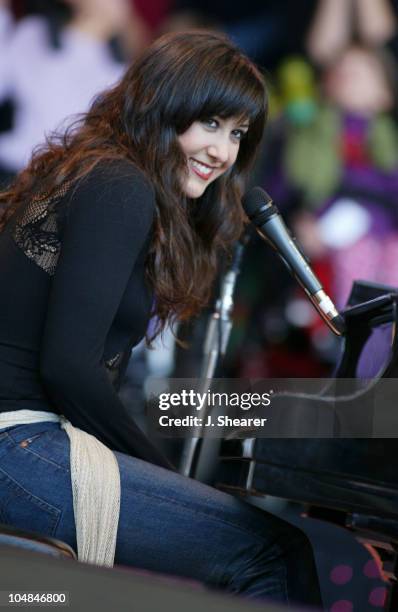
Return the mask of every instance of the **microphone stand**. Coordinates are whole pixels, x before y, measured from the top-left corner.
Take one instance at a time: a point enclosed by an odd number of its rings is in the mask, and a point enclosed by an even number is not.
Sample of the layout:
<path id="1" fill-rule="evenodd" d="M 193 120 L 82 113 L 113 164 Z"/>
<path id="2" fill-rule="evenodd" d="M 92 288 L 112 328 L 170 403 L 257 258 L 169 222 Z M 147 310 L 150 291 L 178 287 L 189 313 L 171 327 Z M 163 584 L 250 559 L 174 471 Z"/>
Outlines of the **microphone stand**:
<path id="1" fill-rule="evenodd" d="M 204 345 L 204 357 L 200 373 L 201 385 L 200 393 L 207 393 L 209 382 L 214 376 L 220 356 L 224 357 L 226 352 L 232 325 L 231 315 L 233 307 L 233 297 L 244 249 L 249 239 L 248 233 L 244 235 L 235 245 L 231 265 L 223 277 L 221 285 L 220 295 L 208 323 Z M 201 439 L 200 435 L 204 429 L 203 425 L 194 429 L 194 436 L 185 440 L 183 448 L 180 469 L 180 473 L 189 477 L 193 476 Z M 204 405 L 202 423 L 204 423 L 208 408 Z"/>

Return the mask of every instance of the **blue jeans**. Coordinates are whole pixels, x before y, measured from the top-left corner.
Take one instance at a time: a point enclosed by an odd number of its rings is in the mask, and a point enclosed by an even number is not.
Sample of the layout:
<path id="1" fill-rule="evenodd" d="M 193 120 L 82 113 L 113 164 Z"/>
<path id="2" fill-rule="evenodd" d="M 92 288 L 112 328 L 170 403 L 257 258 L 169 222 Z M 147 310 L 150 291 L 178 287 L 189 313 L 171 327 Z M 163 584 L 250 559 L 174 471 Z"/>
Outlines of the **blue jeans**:
<path id="1" fill-rule="evenodd" d="M 130 456 L 115 452 L 121 473 L 121 506 L 115 563 L 197 580 L 212 588 L 217 588 L 256 599 L 271 599 L 277 602 L 322 606 L 316 570 L 311 547 L 305 535 L 297 528 L 276 517 L 227 494 L 196 481 Z M 28 425 L 21 425 L 0 431 L 0 522 L 61 539 L 76 549 L 76 542 L 69 465 L 69 439 L 58 423 L 37 423 Z"/>

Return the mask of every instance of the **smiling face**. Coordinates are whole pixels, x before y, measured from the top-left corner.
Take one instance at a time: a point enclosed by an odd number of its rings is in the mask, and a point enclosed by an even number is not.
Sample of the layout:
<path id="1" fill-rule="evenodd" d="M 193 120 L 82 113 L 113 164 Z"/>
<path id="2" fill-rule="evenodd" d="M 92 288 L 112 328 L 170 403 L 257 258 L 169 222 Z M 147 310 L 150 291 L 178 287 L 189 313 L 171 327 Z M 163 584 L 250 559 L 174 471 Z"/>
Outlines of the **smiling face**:
<path id="1" fill-rule="evenodd" d="M 179 143 L 186 156 L 188 165 L 188 173 L 184 178 L 183 191 L 190 198 L 198 198 L 202 196 L 208 185 L 222 175 L 233 165 L 237 158 L 241 141 L 248 129 L 248 122 L 241 118 L 231 118 L 223 119 L 219 117 L 213 117 L 206 120 L 196 121 L 182 134 L 178 138 Z"/>

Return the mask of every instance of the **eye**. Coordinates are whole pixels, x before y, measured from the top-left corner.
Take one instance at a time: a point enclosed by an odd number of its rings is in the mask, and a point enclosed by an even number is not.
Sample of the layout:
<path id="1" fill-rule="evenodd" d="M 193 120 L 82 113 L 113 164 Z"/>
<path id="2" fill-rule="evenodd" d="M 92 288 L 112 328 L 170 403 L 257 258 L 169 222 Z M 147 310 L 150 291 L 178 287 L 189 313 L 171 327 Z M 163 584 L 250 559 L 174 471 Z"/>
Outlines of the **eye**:
<path id="1" fill-rule="evenodd" d="M 214 118 L 207 118 L 202 120 L 202 123 L 206 126 L 210 128 L 215 128 L 219 127 L 219 122 Z"/>
<path id="2" fill-rule="evenodd" d="M 240 129 L 236 129 L 231 132 L 234 139 L 238 141 L 240 141 L 246 136 L 247 132 L 247 130 Z"/>

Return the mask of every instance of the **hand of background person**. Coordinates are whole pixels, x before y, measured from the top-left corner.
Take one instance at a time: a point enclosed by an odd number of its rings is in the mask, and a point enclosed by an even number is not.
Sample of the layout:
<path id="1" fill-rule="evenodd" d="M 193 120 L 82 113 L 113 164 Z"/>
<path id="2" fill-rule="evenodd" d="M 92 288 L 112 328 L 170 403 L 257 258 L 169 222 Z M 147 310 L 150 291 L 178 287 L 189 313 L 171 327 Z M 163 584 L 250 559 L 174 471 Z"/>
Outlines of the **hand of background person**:
<path id="1" fill-rule="evenodd" d="M 385 44 L 396 32 L 397 27 L 396 20 L 391 1 L 387 0 L 378 0 L 376 3 L 372 0 L 354 0 L 354 5 L 359 32 L 362 42 L 372 46 L 379 46 Z"/>
<path id="2" fill-rule="evenodd" d="M 341 52 L 353 43 L 353 35 L 355 31 L 359 39 L 364 45 L 377 46 L 384 45 L 397 32 L 397 26 L 391 0 L 319 0 L 317 8 L 308 35 L 307 46 L 310 57 L 316 63 L 325 65 L 334 61 Z"/>
<path id="3" fill-rule="evenodd" d="M 73 5 L 75 10 L 75 14 L 69 26 L 75 28 L 99 40 L 105 41 L 115 37 L 120 37 L 127 56 L 133 56 L 141 50 L 149 41 L 149 34 L 148 29 L 142 18 L 135 12 L 133 3 L 129 0 L 73 0 Z"/>
<path id="4" fill-rule="evenodd" d="M 131 19 L 131 3 L 127 0 L 74 0 L 72 4 L 74 15 L 71 20 L 70 27 L 78 29 L 96 38 L 106 40 L 115 36 L 124 29 Z"/>
<path id="5" fill-rule="evenodd" d="M 108 36 L 117 35 L 120 31 L 124 29 L 131 18 L 131 3 L 127 0 L 112 0 L 111 2 L 108 0 L 90 0 L 87 4 L 91 4 L 91 19 L 100 25 Z"/>
<path id="6" fill-rule="evenodd" d="M 350 42 L 352 35 L 353 0 L 319 0 L 308 34 L 307 43 L 307 47 L 310 58 L 316 63 L 322 65 L 330 63 Z"/>

